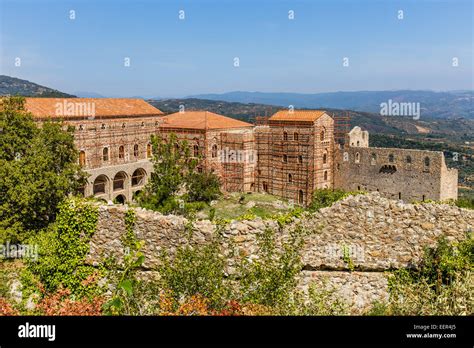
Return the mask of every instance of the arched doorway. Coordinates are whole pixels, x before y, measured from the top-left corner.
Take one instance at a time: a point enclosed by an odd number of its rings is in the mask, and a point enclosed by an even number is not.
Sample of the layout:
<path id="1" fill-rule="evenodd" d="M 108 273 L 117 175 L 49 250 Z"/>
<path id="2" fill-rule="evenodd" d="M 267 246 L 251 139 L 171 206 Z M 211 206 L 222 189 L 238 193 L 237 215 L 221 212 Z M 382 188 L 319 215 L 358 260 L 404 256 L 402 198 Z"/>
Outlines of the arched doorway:
<path id="1" fill-rule="evenodd" d="M 93 187 L 93 194 L 96 195 L 104 194 L 108 193 L 108 186 L 109 180 L 107 176 L 105 175 L 100 175 L 94 180 Z"/>
<path id="2" fill-rule="evenodd" d="M 85 151 L 80 151 L 79 156 L 79 164 L 82 168 L 83 167 L 86 165 L 86 156 Z"/>
<path id="3" fill-rule="evenodd" d="M 299 190 L 298 195 L 298 203 L 302 205 L 303 203 L 304 205 L 304 194 L 302 190 Z"/>
<path id="4" fill-rule="evenodd" d="M 132 175 L 132 186 L 140 186 L 145 184 L 146 172 L 144 169 L 140 168 L 136 170 L 135 170 Z"/>
<path id="5" fill-rule="evenodd" d="M 121 194 L 117 196 L 116 196 L 114 200 L 114 203 L 117 204 L 125 204 L 126 200 L 125 196 Z"/>

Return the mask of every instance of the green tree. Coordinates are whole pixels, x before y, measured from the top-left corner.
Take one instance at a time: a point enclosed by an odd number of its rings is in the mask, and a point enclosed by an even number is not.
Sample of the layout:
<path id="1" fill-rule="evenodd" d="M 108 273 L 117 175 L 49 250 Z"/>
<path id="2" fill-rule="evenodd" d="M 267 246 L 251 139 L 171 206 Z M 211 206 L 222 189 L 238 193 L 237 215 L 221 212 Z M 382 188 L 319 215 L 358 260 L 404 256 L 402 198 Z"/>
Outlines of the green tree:
<path id="1" fill-rule="evenodd" d="M 196 172 L 196 168 L 199 162 L 200 158 L 192 157 L 189 145 L 186 140 L 179 140 L 175 134 L 171 133 L 167 139 L 157 136 L 152 136 L 153 166 L 154 169 L 149 182 L 139 200 L 141 205 L 146 208 L 161 211 L 165 213 L 179 211 L 179 205 L 175 198 L 178 196 L 180 190 L 186 189 L 187 193 L 182 195 L 183 200 L 189 202 L 207 202 L 217 197 L 219 193 L 219 180 L 213 173 L 200 173 Z"/>
<path id="2" fill-rule="evenodd" d="M 191 173 L 188 177 L 187 183 L 189 192 L 188 195 L 189 200 L 193 202 L 198 202 L 200 201 L 209 203 L 211 201 L 219 197 L 220 193 L 220 181 L 218 177 L 212 173 L 203 172 L 205 173 Z"/>
<path id="3" fill-rule="evenodd" d="M 30 114 L 24 108 L 24 98 L 18 97 L 1 98 L 0 105 L 0 178 L 0 242 L 8 240 L 14 242 L 23 240 L 34 232 L 46 227 L 55 218 L 59 204 L 67 195 L 76 191 L 80 186 L 84 184 L 85 176 L 77 163 L 77 152 L 74 147 L 72 129 L 63 130 L 63 125 L 59 122 L 46 122 L 39 128 Z"/>

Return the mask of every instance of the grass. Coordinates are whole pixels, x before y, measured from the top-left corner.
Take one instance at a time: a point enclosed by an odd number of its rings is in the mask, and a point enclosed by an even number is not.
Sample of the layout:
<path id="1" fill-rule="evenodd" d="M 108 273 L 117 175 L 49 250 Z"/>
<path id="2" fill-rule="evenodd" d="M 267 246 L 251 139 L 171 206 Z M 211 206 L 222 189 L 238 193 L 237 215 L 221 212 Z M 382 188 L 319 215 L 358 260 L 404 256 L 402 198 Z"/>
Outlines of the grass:
<path id="1" fill-rule="evenodd" d="M 211 207 L 207 207 L 203 212 L 207 215 L 209 215 L 211 209 L 215 208 L 215 218 L 224 219 L 234 219 L 247 214 L 252 214 L 263 218 L 271 216 L 280 212 L 284 212 L 289 210 L 288 202 L 280 198 L 271 195 L 258 193 L 247 194 L 233 193 L 220 199 Z M 253 202 L 256 204 L 252 207 L 248 206 L 248 202 Z"/>

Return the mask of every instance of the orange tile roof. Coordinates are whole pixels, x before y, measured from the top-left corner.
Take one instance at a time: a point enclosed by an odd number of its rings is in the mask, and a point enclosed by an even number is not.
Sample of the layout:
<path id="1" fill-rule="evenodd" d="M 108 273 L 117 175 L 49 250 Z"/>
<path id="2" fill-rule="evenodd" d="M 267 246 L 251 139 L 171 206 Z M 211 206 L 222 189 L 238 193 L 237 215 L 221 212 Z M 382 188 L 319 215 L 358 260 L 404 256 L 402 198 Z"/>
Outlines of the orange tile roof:
<path id="1" fill-rule="evenodd" d="M 327 112 L 323 110 L 295 110 L 291 112 L 288 110 L 280 110 L 270 117 L 269 121 L 305 121 L 305 122 L 309 121 L 313 122 Z"/>
<path id="2" fill-rule="evenodd" d="M 133 117 L 160 116 L 164 113 L 141 99 L 113 98 L 26 98 L 25 106 L 27 111 L 31 112 L 35 118 L 73 118 L 93 116 L 98 117 Z M 90 115 L 93 111 L 94 115 Z"/>
<path id="3" fill-rule="evenodd" d="M 160 127 L 167 128 L 203 129 L 223 129 L 236 128 L 253 127 L 252 124 L 214 113 L 206 111 L 187 111 L 182 113 L 178 112 L 162 117 L 163 122 Z"/>

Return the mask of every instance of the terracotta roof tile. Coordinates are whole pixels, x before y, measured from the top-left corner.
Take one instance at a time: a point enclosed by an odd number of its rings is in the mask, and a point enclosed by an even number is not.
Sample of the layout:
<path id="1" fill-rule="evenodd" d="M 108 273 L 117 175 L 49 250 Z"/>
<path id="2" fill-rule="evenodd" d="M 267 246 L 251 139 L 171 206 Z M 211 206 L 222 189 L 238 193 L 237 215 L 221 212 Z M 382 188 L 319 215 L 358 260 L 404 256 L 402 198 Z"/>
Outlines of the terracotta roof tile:
<path id="1" fill-rule="evenodd" d="M 167 128 L 175 128 L 198 129 L 223 129 L 238 128 L 253 127 L 252 124 L 214 113 L 206 111 L 187 111 L 185 112 L 179 112 L 168 115 L 161 118 L 163 121 L 160 127 Z"/>
<path id="2" fill-rule="evenodd" d="M 321 116 L 327 112 L 323 110 L 295 110 L 291 112 L 288 110 L 280 110 L 270 117 L 269 121 L 314 121 L 321 117 Z"/>
<path id="3" fill-rule="evenodd" d="M 41 118 L 73 118 L 93 116 L 98 117 L 127 117 L 160 116 L 164 114 L 158 109 L 140 99 L 114 98 L 26 98 L 25 108 L 32 113 L 34 117 Z M 90 115 L 93 111 L 94 115 Z"/>

